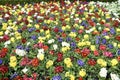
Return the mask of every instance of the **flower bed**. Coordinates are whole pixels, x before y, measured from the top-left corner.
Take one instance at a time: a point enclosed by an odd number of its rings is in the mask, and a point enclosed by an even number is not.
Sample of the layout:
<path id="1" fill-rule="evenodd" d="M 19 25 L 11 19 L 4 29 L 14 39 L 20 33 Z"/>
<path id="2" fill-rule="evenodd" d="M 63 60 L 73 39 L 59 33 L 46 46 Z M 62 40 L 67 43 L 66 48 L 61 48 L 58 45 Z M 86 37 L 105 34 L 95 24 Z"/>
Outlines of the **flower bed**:
<path id="1" fill-rule="evenodd" d="M 104 8 L 95 3 L 91 2 L 81 2 L 77 1 L 72 3 L 67 1 L 61 3 L 57 2 L 51 3 L 44 2 L 32 4 L 19 5 L 21 4 L 13 5 L 0 5 L 0 80 L 70 80 L 109 80 L 119 80 L 120 70 L 119 71 L 120 63 L 120 17 L 116 18 Z"/>

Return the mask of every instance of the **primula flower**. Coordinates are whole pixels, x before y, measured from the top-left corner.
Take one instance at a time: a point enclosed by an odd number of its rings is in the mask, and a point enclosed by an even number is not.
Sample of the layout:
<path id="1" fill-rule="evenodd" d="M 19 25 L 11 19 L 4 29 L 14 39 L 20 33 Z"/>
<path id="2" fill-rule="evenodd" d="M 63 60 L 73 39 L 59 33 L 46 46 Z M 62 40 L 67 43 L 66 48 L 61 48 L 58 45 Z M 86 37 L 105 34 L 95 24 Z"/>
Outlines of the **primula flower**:
<path id="1" fill-rule="evenodd" d="M 49 60 L 46 64 L 46 68 L 48 68 L 53 65 L 53 61 L 51 60 Z"/>
<path id="2" fill-rule="evenodd" d="M 86 70 L 85 69 L 81 69 L 79 72 L 79 75 L 82 77 L 86 76 Z"/>
<path id="3" fill-rule="evenodd" d="M 106 79 L 107 73 L 108 72 L 106 68 L 101 68 L 99 73 L 100 77 L 105 77 Z"/>

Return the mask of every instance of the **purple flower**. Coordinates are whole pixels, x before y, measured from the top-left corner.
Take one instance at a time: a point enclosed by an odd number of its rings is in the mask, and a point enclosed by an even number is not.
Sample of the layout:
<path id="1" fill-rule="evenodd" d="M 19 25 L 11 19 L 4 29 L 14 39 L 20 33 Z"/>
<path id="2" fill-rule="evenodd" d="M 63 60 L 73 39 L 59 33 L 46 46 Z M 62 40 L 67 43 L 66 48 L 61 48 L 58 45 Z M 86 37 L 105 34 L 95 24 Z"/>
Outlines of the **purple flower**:
<path id="1" fill-rule="evenodd" d="M 75 42 L 71 42 L 71 44 L 69 44 L 73 47 L 76 47 L 76 43 Z"/>
<path id="2" fill-rule="evenodd" d="M 100 36 L 96 36 L 96 39 L 100 39 Z"/>
<path id="3" fill-rule="evenodd" d="M 34 26 L 33 28 L 29 28 L 28 31 L 31 32 L 35 30 Z"/>
<path id="4" fill-rule="evenodd" d="M 113 49 L 113 45 L 112 44 L 108 44 L 108 48 Z"/>
<path id="5" fill-rule="evenodd" d="M 116 34 L 115 29 L 113 28 L 111 28 L 110 31 L 111 34 Z"/>
<path id="6" fill-rule="evenodd" d="M 12 74 L 10 78 L 11 80 L 17 76 L 17 75 L 16 71 L 13 75 Z"/>
<path id="7" fill-rule="evenodd" d="M 120 49 L 118 49 L 117 54 L 120 55 Z"/>
<path id="8" fill-rule="evenodd" d="M 3 62 L 2 59 L 0 59 L 0 66 Z"/>
<path id="9" fill-rule="evenodd" d="M 62 42 L 63 39 L 60 37 L 58 39 L 59 42 Z"/>
<path id="10" fill-rule="evenodd" d="M 102 41 L 103 44 L 107 44 L 105 43 L 107 42 L 105 38 L 103 38 Z"/>
<path id="11" fill-rule="evenodd" d="M 59 76 L 55 76 L 51 79 L 54 80 L 61 80 L 61 76 L 57 75 Z"/>
<path id="12" fill-rule="evenodd" d="M 74 29 L 72 29 L 72 32 L 76 32 L 76 30 Z"/>
<path id="13" fill-rule="evenodd" d="M 77 60 L 77 64 L 80 66 L 84 66 L 84 62 L 81 60 Z"/>
<path id="14" fill-rule="evenodd" d="M 27 47 L 25 49 L 28 53 L 30 49 L 31 48 Z"/>
<path id="15" fill-rule="evenodd" d="M 96 39 L 96 44 L 99 44 L 99 39 Z"/>
<path id="16" fill-rule="evenodd" d="M 36 35 L 33 35 L 32 34 L 31 39 L 36 40 L 37 38 L 37 36 Z"/>
<path id="17" fill-rule="evenodd" d="M 59 29 L 59 32 L 63 32 L 63 30 L 61 29 Z"/>
<path id="18" fill-rule="evenodd" d="M 15 48 L 19 49 L 23 49 L 25 48 L 21 45 L 19 45 Z"/>
<path id="19" fill-rule="evenodd" d="M 22 33 L 22 30 L 20 29 L 16 30 L 20 33 Z"/>
<path id="20" fill-rule="evenodd" d="M 66 39 L 67 43 L 69 41 L 71 41 L 71 39 L 72 38 L 68 37 Z"/>

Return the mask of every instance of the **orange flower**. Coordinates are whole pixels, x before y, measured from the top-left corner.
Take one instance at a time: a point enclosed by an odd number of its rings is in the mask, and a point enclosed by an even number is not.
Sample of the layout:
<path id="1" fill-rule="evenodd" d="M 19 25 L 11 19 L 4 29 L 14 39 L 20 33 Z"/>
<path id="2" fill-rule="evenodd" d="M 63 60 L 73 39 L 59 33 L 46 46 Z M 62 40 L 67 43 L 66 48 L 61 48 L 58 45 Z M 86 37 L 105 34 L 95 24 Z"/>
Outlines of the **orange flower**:
<path id="1" fill-rule="evenodd" d="M 48 46 L 46 45 L 45 44 L 42 48 L 45 50 L 48 50 Z"/>
<path id="2" fill-rule="evenodd" d="M 39 64 L 39 59 L 38 58 L 34 58 L 32 61 L 32 66 L 37 67 Z"/>

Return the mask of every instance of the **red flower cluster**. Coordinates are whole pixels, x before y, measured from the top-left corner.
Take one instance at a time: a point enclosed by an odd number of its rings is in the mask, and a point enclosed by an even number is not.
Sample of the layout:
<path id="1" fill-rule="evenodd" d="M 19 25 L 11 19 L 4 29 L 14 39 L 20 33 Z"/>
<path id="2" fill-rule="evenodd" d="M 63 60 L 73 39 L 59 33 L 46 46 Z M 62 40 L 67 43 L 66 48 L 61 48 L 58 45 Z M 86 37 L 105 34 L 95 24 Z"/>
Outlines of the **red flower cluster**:
<path id="1" fill-rule="evenodd" d="M 61 66 L 56 66 L 54 71 L 56 72 L 54 73 L 59 73 L 63 72 L 63 67 Z"/>
<path id="2" fill-rule="evenodd" d="M 89 59 L 88 62 L 89 65 L 94 66 L 96 63 L 97 62 L 93 59 Z"/>
<path id="3" fill-rule="evenodd" d="M 37 67 L 39 64 L 39 59 L 38 58 L 34 58 L 33 60 L 32 58 L 32 66 Z"/>
<path id="4" fill-rule="evenodd" d="M 59 62 L 63 60 L 63 54 L 60 52 L 58 52 L 57 57 L 57 62 Z"/>
<path id="5" fill-rule="evenodd" d="M 1 65 L 0 68 L 0 73 L 2 73 L 2 75 L 3 75 L 8 72 L 8 67 L 4 65 Z"/>
<path id="6" fill-rule="evenodd" d="M 2 48 L 2 50 L 0 50 L 0 58 L 4 58 L 6 55 L 8 51 L 8 49 L 6 48 Z"/>

